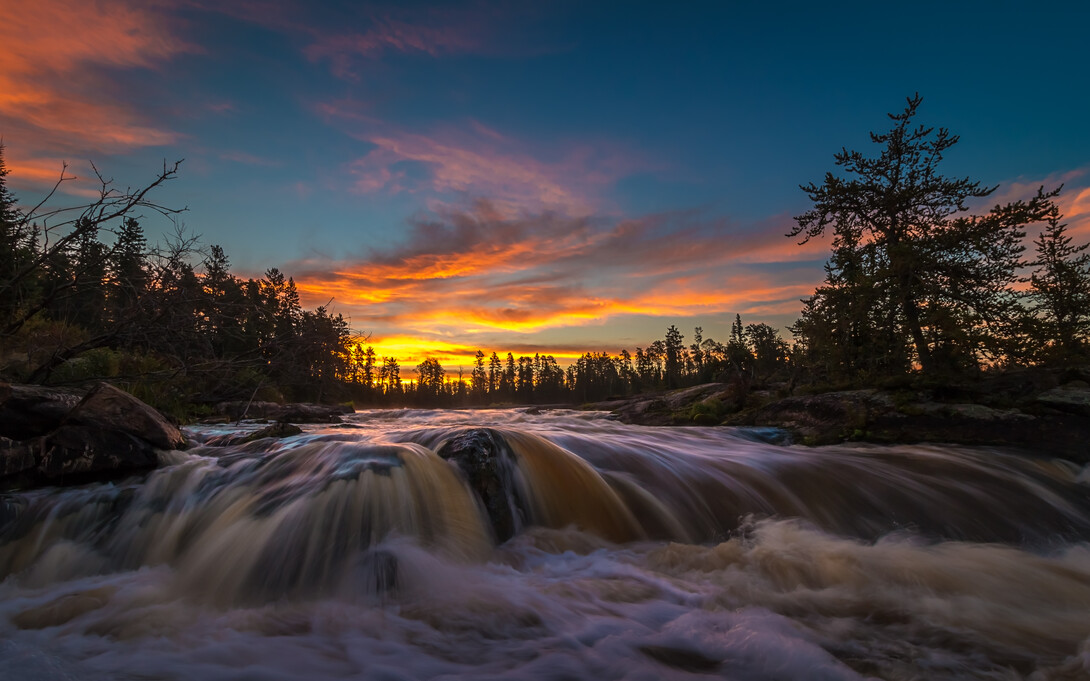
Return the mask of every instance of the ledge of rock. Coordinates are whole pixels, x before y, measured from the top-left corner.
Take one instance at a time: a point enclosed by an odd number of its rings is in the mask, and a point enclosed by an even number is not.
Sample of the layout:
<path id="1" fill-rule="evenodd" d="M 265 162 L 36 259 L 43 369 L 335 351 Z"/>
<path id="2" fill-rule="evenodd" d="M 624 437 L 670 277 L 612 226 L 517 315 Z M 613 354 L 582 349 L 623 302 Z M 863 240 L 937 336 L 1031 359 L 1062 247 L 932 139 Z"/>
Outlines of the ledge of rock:
<path id="1" fill-rule="evenodd" d="M 159 464 L 157 450 L 180 449 L 187 446 L 181 432 L 160 413 L 131 395 L 102 382 L 81 397 L 78 393 L 45 387 L 16 385 L 0 387 L 0 488 L 23 488 L 43 485 L 77 483 L 90 480 L 115 478 L 154 468 Z"/>
<path id="2" fill-rule="evenodd" d="M 263 419 L 297 424 L 318 423 L 341 423 L 341 415 L 353 413 L 353 409 L 345 405 L 326 405 L 302 403 L 281 404 L 273 402 L 262 402 L 231 401 L 217 404 L 214 409 L 217 414 L 228 417 L 232 421 L 243 419 Z"/>
<path id="3" fill-rule="evenodd" d="M 302 430 L 298 426 L 285 422 L 276 422 L 265 427 L 249 433 L 220 435 L 208 439 L 204 444 L 208 446 L 222 447 L 239 445 L 267 438 L 276 438 L 280 439 L 300 434 Z"/>
<path id="4" fill-rule="evenodd" d="M 881 443 L 904 443 L 929 442 L 1012 447 L 1043 455 L 1066 457 L 1078 462 L 1090 462 L 1090 420 L 1079 410 L 1083 408 L 1078 389 L 1060 389 L 1047 391 L 1021 407 L 999 408 L 976 403 L 944 403 L 929 401 L 922 395 L 915 399 L 895 399 L 893 394 L 877 390 L 843 391 L 781 399 L 756 410 L 736 415 L 727 420 L 729 424 L 784 427 L 795 434 L 797 441 L 811 445 L 831 444 L 847 440 L 857 440 Z M 1028 411 L 1032 406 L 1046 404 L 1051 408 Z"/>

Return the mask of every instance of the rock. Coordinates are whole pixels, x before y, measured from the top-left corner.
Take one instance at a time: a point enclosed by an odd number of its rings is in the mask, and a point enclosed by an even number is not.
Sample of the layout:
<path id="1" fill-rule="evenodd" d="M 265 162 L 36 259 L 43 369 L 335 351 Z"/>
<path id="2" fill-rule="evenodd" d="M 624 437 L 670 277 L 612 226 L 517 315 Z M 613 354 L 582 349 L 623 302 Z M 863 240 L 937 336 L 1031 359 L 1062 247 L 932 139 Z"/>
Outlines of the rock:
<path id="1" fill-rule="evenodd" d="M 322 405 L 299 403 L 283 405 L 282 412 L 270 415 L 269 418 L 290 423 L 341 423 L 340 415 L 353 412 L 352 410 L 342 405 Z"/>
<path id="2" fill-rule="evenodd" d="M 9 385 L 10 394 L 0 402 L 0 435 L 15 440 L 22 440 L 43 435 L 59 427 L 71 410 L 80 402 L 81 394 L 68 390 L 40 386 L 18 385 Z"/>
<path id="3" fill-rule="evenodd" d="M 733 399 L 730 386 L 722 383 L 710 383 L 658 394 L 642 395 L 624 399 L 592 404 L 589 408 L 609 410 L 619 421 L 630 424 L 656 426 L 675 425 L 692 425 L 695 419 L 700 413 L 700 409 L 694 411 L 693 406 L 714 398 L 729 406 L 716 409 L 729 411 L 733 410 Z M 703 414 L 698 417 L 707 425 L 717 425 L 720 420 L 716 415 Z"/>
<path id="4" fill-rule="evenodd" d="M 65 482 L 64 478 L 76 476 L 76 480 L 90 479 L 104 473 L 126 475 L 155 468 L 158 464 L 157 448 L 148 441 L 118 429 L 73 424 L 63 426 L 40 440 L 36 471 L 38 479 L 54 483 Z"/>
<path id="5" fill-rule="evenodd" d="M 892 394 L 874 390 L 843 391 L 781 399 L 757 410 L 742 413 L 728 420 L 731 425 L 776 427 L 789 429 L 801 443 L 812 445 L 832 444 L 846 440 L 859 440 L 882 443 L 932 442 L 1012 447 L 1052 456 L 1063 456 L 1078 462 L 1090 462 L 1090 419 L 1086 419 L 1087 412 L 1079 412 L 1090 392 L 1079 388 L 1062 388 L 1044 392 L 1033 404 L 1049 404 L 1050 408 L 1039 413 L 1027 413 L 1017 408 L 996 408 L 973 402 L 951 403 L 924 401 L 898 402 Z"/>
<path id="6" fill-rule="evenodd" d="M 68 415 L 65 421 L 96 427 L 111 429 L 134 435 L 160 449 L 184 449 L 185 440 L 179 429 L 168 421 L 161 413 L 129 394 L 106 383 L 100 383 L 91 389 L 79 404 Z"/>
<path id="7" fill-rule="evenodd" d="M 849 438 L 865 429 L 870 420 L 882 414 L 888 414 L 894 411 L 894 404 L 889 396 L 872 389 L 834 392 L 814 395 L 790 397 L 773 402 L 760 408 L 754 413 L 742 416 L 737 425 L 770 426 L 789 429 L 797 433 L 809 444 L 829 444 Z"/>
<path id="8" fill-rule="evenodd" d="M 354 411 L 351 407 L 344 405 L 325 405 L 302 403 L 279 404 L 274 402 L 258 402 L 233 401 L 216 404 L 215 411 L 235 421 L 243 419 L 264 419 L 294 423 L 336 423 L 341 422 L 340 416 Z"/>
<path id="9" fill-rule="evenodd" d="M 0 487 L 30 487 L 46 484 L 71 484 L 120 477 L 155 468 L 159 463 L 158 450 L 183 448 L 186 444 L 181 432 L 157 411 L 127 393 L 107 384 L 99 384 L 82 397 L 72 392 L 37 386 L 11 386 L 11 394 L 0 405 L 0 424 L 4 429 L 0 438 Z"/>
<path id="10" fill-rule="evenodd" d="M 1069 383 L 1063 386 L 1046 391 L 1037 396 L 1035 402 L 1041 405 L 1069 413 L 1090 417 L 1090 389 Z"/>
<path id="11" fill-rule="evenodd" d="M 396 554 L 384 549 L 376 549 L 367 552 L 362 558 L 359 572 L 362 585 L 366 593 L 382 595 L 397 591 L 399 579 L 399 564 Z"/>
<path id="12" fill-rule="evenodd" d="M 302 434 L 302 429 L 295 425 L 283 422 L 278 422 L 247 434 L 237 434 L 218 436 L 209 439 L 205 444 L 209 446 L 231 446 L 244 444 L 266 438 L 282 438 Z"/>
<path id="13" fill-rule="evenodd" d="M 10 439 L 0 437 L 0 480 L 21 474 L 36 467 L 37 460 L 30 446 Z"/>
<path id="14" fill-rule="evenodd" d="M 502 542 L 514 536 L 529 517 L 527 496 L 522 489 L 519 481 L 515 456 L 501 434 L 491 429 L 480 428 L 464 431 L 442 445 L 437 453 L 442 458 L 452 462 L 460 469 L 470 486 L 480 497 L 497 539 Z"/>

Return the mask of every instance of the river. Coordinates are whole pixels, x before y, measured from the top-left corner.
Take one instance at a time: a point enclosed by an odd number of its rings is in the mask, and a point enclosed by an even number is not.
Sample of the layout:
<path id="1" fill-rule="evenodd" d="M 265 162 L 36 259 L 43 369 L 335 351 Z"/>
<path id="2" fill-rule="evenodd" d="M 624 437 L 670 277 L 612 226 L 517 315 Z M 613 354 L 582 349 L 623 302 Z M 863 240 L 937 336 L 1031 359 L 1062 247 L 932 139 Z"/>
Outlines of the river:
<path id="1" fill-rule="evenodd" d="M 599 413 L 558 410 L 360 411 L 335 426 L 308 426 L 302 435 L 228 447 L 214 444 L 248 427 L 202 426 L 186 430 L 195 448 L 162 454 L 162 468 L 124 482 L 0 495 L 0 679 L 630 679 L 1087 679 L 1090 668 L 1090 472 L 1066 461 L 1017 457 L 997 450 L 967 447 L 846 445 L 817 448 L 774 444 L 776 432 L 725 428 L 650 428 L 620 424 Z"/>

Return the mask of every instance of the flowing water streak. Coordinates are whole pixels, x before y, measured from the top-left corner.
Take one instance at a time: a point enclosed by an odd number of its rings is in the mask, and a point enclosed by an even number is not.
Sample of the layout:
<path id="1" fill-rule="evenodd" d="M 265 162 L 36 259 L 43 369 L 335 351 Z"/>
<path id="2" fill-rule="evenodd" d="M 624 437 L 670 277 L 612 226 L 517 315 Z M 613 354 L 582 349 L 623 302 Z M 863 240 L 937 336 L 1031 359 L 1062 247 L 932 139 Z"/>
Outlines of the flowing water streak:
<path id="1" fill-rule="evenodd" d="M 966 448 L 845 446 L 814 450 L 764 444 L 759 431 L 636 428 L 578 412 L 363 412 L 342 427 L 320 427 L 294 438 L 164 455 L 172 465 L 129 483 L 0 495 L 0 678 L 606 678 L 892 678 L 1076 679 L 1090 677 L 1090 513 L 1085 472 L 1062 462 L 1034 461 Z M 485 426 L 495 447 L 482 462 L 508 461 L 515 536 L 498 546 L 496 522 L 472 477 L 440 457 L 470 426 Z M 212 428 L 191 433 L 199 441 L 219 434 Z"/>

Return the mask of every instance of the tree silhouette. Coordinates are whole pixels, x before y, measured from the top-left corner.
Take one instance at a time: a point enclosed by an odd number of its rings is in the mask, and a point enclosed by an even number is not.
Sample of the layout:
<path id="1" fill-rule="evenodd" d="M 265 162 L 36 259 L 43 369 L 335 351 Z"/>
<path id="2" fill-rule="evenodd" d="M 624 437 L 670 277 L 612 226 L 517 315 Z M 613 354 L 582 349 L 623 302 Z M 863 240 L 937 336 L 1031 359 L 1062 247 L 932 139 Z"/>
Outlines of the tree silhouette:
<path id="1" fill-rule="evenodd" d="M 1047 357 L 1063 363 L 1087 360 L 1090 337 L 1090 253 L 1086 252 L 1090 244 L 1074 246 L 1057 207 L 1053 206 L 1047 218 L 1046 227 L 1035 241 L 1037 258 L 1032 264 L 1036 269 L 1031 276 L 1031 312 L 1035 315 L 1036 331 L 1032 335 L 1036 348 Z"/>
<path id="2" fill-rule="evenodd" d="M 947 178 L 938 169 L 945 153 L 959 141 L 945 129 L 913 124 L 922 98 L 910 97 L 903 112 L 889 115 L 893 125 L 887 133 L 871 133 L 871 141 L 883 147 L 876 157 L 845 149 L 833 156 L 844 175 L 827 174 L 820 185 L 812 183 L 802 186 L 814 206 L 799 217 L 789 236 L 801 237 L 803 242 L 832 230 L 834 255 L 824 288 L 814 295 L 818 297 L 838 290 L 876 292 L 875 306 L 850 306 L 853 297 L 829 298 L 811 305 L 811 311 L 834 307 L 838 323 L 871 331 L 863 346 L 881 348 L 889 343 L 869 343 L 870 338 L 907 335 L 923 372 L 975 366 L 982 355 L 999 352 L 997 346 L 1017 311 L 1010 289 L 1021 265 L 1023 226 L 1044 218 L 1056 193 L 1039 191 L 1033 199 L 997 206 L 985 215 L 970 215 L 967 203 L 995 191 L 967 178 Z M 852 331 L 838 328 L 831 336 L 855 342 Z M 878 315 L 869 314 L 877 306 Z"/>

